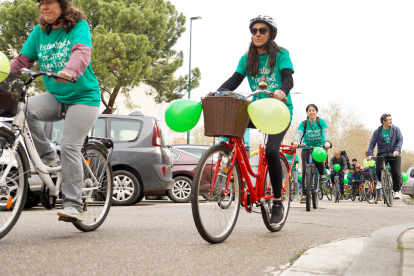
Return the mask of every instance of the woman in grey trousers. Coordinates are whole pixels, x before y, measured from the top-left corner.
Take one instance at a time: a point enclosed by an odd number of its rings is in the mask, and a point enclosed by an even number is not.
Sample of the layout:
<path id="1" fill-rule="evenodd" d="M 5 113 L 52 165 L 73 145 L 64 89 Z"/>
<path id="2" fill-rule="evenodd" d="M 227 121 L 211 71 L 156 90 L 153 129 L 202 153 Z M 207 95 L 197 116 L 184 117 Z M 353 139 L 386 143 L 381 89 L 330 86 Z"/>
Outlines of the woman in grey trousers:
<path id="1" fill-rule="evenodd" d="M 65 119 L 65 124 L 61 144 L 61 151 L 63 210 L 58 212 L 58 216 L 73 218 L 82 221 L 83 204 L 81 200 L 81 194 L 83 182 L 83 169 L 81 157 L 81 148 L 87 134 L 99 116 L 100 94 L 99 84 L 91 66 L 91 57 L 92 45 L 90 31 L 84 12 L 72 6 L 72 0 L 39 0 L 38 10 L 40 14 L 37 25 L 29 36 L 20 53 L 11 63 L 11 71 L 15 72 L 23 68 L 31 68 L 37 60 L 42 71 L 50 69 L 55 73 L 64 78 L 76 80 L 76 83 L 70 83 L 66 81 L 43 77 L 47 93 L 37 95 L 29 98 L 27 105 L 27 120 L 37 150 L 43 162 L 50 166 L 59 165 L 56 160 L 55 154 L 46 139 L 43 129 L 38 121 L 53 122 Z"/>

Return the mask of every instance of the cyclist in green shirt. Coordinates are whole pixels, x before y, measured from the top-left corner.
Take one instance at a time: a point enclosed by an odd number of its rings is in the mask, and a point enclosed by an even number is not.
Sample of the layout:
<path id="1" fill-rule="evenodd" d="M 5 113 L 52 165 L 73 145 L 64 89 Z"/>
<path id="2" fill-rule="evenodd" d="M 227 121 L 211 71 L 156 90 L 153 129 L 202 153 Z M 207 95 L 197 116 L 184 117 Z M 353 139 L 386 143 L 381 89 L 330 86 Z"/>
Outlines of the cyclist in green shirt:
<path id="1" fill-rule="evenodd" d="M 306 108 L 307 115 L 307 119 L 300 124 L 296 133 L 293 144 L 297 148 L 300 140 L 301 141 L 308 146 L 316 147 L 317 146 L 324 146 L 325 149 L 330 148 L 331 146 L 329 139 L 328 127 L 325 121 L 317 117 L 318 109 L 315 104 L 309 104 Z M 304 189 L 305 187 L 304 183 L 306 178 L 306 166 L 309 162 L 309 157 L 311 152 L 305 147 L 302 151 L 301 155 L 302 163 L 302 192 L 301 203 L 305 203 L 306 201 L 305 193 Z M 324 169 L 324 165 L 323 162 L 317 162 L 314 160 L 315 165 L 321 177 L 321 182 L 325 183 L 327 180 Z"/>
<path id="2" fill-rule="evenodd" d="M 293 200 L 294 198 L 295 200 L 297 195 L 299 198 L 299 187 L 298 176 L 298 172 L 299 162 L 298 155 L 296 155 L 294 161 L 294 165 L 292 168 L 291 172 L 295 188 L 296 193 L 297 194 L 293 196 Z M 293 153 L 288 153 L 290 154 L 285 154 L 285 156 L 288 162 L 289 166 L 293 165 L 292 164 L 293 157 Z"/>
<path id="3" fill-rule="evenodd" d="M 272 17 L 265 15 L 260 15 L 250 20 L 249 28 L 251 33 L 250 43 L 248 52 L 242 56 L 237 67 L 236 71 L 233 76 L 221 85 L 218 91 L 235 91 L 245 78 L 247 78 L 251 91 L 255 91 L 259 89 L 259 83 L 267 87 L 267 90 L 273 92 L 273 98 L 280 100 L 288 99 L 285 103 L 290 112 L 290 121 L 292 120 L 293 106 L 289 92 L 293 86 L 293 80 L 292 75 L 294 71 L 289 52 L 276 44 L 275 40 L 277 33 L 277 27 L 275 22 Z M 274 198 L 270 222 L 273 224 L 279 223 L 283 218 L 285 210 L 281 200 L 282 178 L 282 167 L 280 161 L 279 151 L 281 143 L 290 125 L 285 130 L 278 134 L 272 135 L 268 135 L 268 139 L 265 152 L 269 167 L 269 173 L 274 193 Z M 268 94 L 260 93 L 253 97 L 253 101 L 264 98 L 269 98 Z M 250 128 L 255 128 L 251 121 L 248 126 Z"/>

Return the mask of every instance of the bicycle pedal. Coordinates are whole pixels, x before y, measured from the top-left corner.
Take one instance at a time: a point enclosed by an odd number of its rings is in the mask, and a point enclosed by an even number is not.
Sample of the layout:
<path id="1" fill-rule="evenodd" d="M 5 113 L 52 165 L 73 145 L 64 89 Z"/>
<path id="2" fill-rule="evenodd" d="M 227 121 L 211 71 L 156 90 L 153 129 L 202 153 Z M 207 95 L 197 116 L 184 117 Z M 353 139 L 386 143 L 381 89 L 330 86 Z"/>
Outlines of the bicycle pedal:
<path id="1" fill-rule="evenodd" d="M 62 217 L 59 216 L 58 221 L 61 221 L 73 223 L 77 221 L 77 220 L 76 218 L 72 218 Z"/>

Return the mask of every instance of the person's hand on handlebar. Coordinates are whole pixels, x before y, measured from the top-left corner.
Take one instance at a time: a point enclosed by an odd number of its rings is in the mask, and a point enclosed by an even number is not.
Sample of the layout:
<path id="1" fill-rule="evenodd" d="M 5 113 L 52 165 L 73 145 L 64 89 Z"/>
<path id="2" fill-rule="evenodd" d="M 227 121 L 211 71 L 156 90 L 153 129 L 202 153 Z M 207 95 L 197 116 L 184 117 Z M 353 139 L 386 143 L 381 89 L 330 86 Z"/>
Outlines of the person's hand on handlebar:
<path id="1" fill-rule="evenodd" d="M 298 148 L 298 142 L 296 141 L 294 141 L 292 145 L 297 148 Z"/>
<path id="2" fill-rule="evenodd" d="M 273 92 L 273 98 L 277 99 L 281 101 L 285 98 L 286 98 L 286 94 L 282 91 L 281 90 L 277 90 Z"/>
<path id="3" fill-rule="evenodd" d="M 64 78 L 72 80 L 70 79 L 72 79 L 72 75 L 71 75 L 68 73 L 64 71 L 61 71 L 57 73 L 57 75 Z M 58 79 L 56 78 L 54 79 L 57 83 L 59 82 L 68 83 L 70 82 L 62 79 Z"/>
<path id="4" fill-rule="evenodd" d="M 394 151 L 393 154 L 394 158 L 395 157 L 399 155 L 399 152 L 398 151 Z"/>
<path id="5" fill-rule="evenodd" d="M 331 147 L 331 146 L 330 142 L 326 141 L 325 144 L 325 148 L 327 149 Z"/>

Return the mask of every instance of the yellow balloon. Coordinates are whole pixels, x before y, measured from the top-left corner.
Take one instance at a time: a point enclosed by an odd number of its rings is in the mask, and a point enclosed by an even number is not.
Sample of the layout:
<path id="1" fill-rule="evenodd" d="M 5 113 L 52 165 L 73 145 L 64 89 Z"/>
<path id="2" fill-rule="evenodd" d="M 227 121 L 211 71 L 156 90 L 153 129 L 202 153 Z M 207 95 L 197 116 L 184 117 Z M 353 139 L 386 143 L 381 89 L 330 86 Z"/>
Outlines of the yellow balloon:
<path id="1" fill-rule="evenodd" d="M 2 52 L 0 52 L 0 82 L 4 81 L 9 75 L 10 71 L 10 64 L 9 60 L 6 55 Z"/>
<path id="2" fill-rule="evenodd" d="M 250 103 L 248 107 L 248 112 L 251 120 L 256 127 L 256 128 L 265 133 L 270 134 L 276 134 L 280 133 L 286 129 L 289 124 L 290 120 L 290 113 L 286 105 L 282 102 L 276 99 L 266 98 Z"/>

